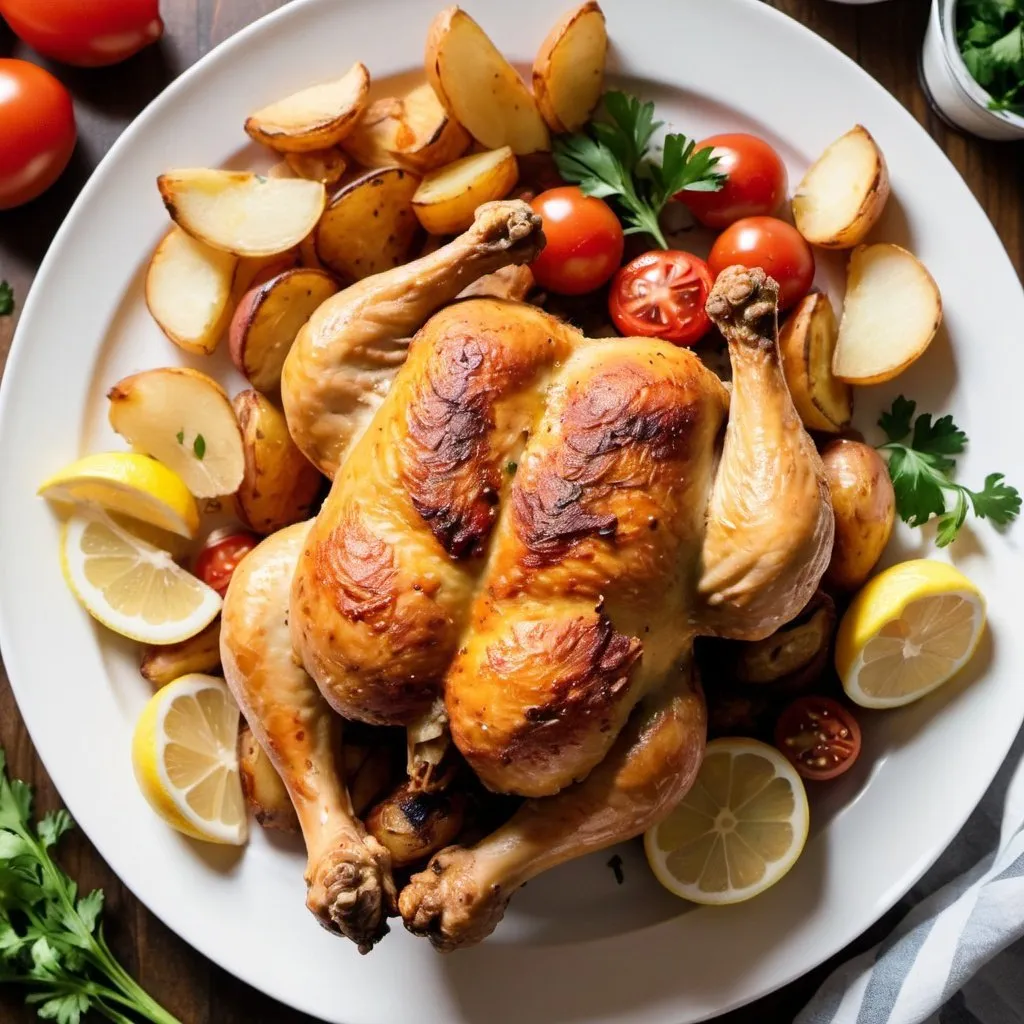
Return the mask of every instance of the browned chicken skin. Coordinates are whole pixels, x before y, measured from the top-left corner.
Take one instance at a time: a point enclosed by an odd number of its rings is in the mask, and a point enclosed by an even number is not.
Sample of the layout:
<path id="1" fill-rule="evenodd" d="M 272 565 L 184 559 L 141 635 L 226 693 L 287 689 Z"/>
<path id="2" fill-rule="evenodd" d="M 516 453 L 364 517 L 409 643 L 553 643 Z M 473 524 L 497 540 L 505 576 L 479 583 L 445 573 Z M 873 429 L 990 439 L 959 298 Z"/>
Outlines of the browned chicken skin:
<path id="1" fill-rule="evenodd" d="M 448 950 L 489 935 L 517 886 L 555 864 L 637 835 L 666 814 L 690 786 L 705 746 L 705 705 L 688 667 L 695 635 L 763 637 L 801 611 L 830 557 L 833 521 L 820 461 L 795 412 L 782 375 L 776 335 L 777 287 L 761 271 L 733 268 L 719 277 L 707 308 L 727 339 L 733 367 L 733 394 L 690 351 L 648 339 L 591 340 L 533 306 L 482 296 L 446 306 L 476 278 L 532 257 L 542 244 L 539 222 L 522 202 L 483 206 L 468 234 L 414 263 L 368 279 L 328 300 L 302 331 L 286 363 L 282 393 L 295 441 L 335 480 L 329 497 L 304 541 L 295 544 L 289 628 L 301 669 L 279 702 L 324 700 L 345 718 L 419 729 L 425 720 L 448 721 L 455 745 L 488 789 L 529 798 L 509 823 L 472 848 L 443 850 L 400 896 L 406 925 Z M 245 716 L 263 716 L 263 734 L 287 783 L 294 761 L 280 752 L 293 738 L 250 702 Z M 377 906 L 388 905 L 387 882 L 379 879 Z"/>

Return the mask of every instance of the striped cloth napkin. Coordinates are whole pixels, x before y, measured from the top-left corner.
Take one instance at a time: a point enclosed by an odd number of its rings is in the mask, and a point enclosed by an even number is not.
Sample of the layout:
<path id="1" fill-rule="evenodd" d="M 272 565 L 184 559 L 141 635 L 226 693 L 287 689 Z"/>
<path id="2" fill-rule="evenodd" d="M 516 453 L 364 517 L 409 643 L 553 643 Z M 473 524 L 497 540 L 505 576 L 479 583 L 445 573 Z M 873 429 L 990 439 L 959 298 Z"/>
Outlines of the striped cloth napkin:
<path id="1" fill-rule="evenodd" d="M 1024 1020 L 1024 737 L 1022 733 L 980 805 L 946 852 L 902 902 L 910 910 L 886 941 L 836 969 L 797 1018 L 794 1024 L 1021 1024 Z"/>

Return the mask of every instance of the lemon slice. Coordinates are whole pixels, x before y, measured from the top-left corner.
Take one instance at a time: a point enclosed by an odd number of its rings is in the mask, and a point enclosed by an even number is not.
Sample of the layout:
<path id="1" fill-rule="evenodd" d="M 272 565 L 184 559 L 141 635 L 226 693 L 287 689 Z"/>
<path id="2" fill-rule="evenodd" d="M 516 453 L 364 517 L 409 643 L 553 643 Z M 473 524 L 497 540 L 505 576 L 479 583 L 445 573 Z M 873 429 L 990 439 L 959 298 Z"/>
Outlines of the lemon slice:
<path id="1" fill-rule="evenodd" d="M 159 528 L 189 538 L 194 538 L 199 526 L 199 511 L 195 500 L 182 479 L 170 469 L 148 456 L 131 452 L 106 452 L 87 456 L 69 465 L 43 483 L 38 493 L 49 500 L 79 504 L 122 514 Z"/>
<path id="2" fill-rule="evenodd" d="M 216 592 L 176 564 L 169 554 L 147 543 L 100 513 L 74 515 L 65 523 L 62 538 L 62 569 L 68 585 L 92 616 L 119 634 L 148 644 L 171 644 L 190 638 L 207 626 L 219 612 L 222 601 Z"/>
<path id="3" fill-rule="evenodd" d="M 970 660 L 984 632 L 986 612 L 984 599 L 973 583 L 950 564 L 924 559 L 900 563 L 868 581 L 855 597 L 842 620 L 837 636 L 835 662 L 846 694 L 854 702 L 867 708 L 891 708 L 907 704 L 929 693 L 950 679 Z"/>
<path id="4" fill-rule="evenodd" d="M 216 677 L 192 673 L 179 678 L 156 692 L 147 704 L 135 727 L 132 748 L 133 768 L 141 791 L 156 813 L 169 825 L 192 838 L 229 845 L 245 844 L 248 828 L 239 770 L 237 746 L 240 713 L 225 683 Z"/>
<path id="5" fill-rule="evenodd" d="M 698 777 L 688 794 L 667 818 L 644 833 L 647 860 L 659 882 L 676 895 L 696 903 L 716 905 L 742 902 L 764 891 L 781 879 L 798 859 L 806 840 L 810 816 L 803 782 L 790 763 L 777 749 L 755 740 L 726 738 L 709 742 Z"/>

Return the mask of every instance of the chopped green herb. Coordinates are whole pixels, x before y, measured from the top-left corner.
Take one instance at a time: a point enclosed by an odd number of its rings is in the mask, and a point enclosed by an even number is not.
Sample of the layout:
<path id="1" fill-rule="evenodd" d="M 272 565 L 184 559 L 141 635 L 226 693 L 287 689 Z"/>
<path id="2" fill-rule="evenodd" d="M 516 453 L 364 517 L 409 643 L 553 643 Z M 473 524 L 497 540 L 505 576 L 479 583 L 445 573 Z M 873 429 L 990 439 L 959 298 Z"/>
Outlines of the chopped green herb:
<path id="1" fill-rule="evenodd" d="M 184 430 L 180 430 L 176 435 L 176 439 L 179 445 L 183 445 L 184 439 Z"/>
<path id="2" fill-rule="evenodd" d="M 14 293 L 10 284 L 5 280 L 0 280 L 0 316 L 8 316 L 13 314 L 15 308 Z"/>
<path id="3" fill-rule="evenodd" d="M 23 781 L 8 779 L 4 751 L 0 747 L 0 982 L 28 985 L 27 1005 L 34 1006 L 39 1017 L 63 1024 L 78 1024 L 89 1010 L 118 1024 L 133 1024 L 126 1010 L 156 1024 L 180 1024 L 133 980 L 108 949 L 100 919 L 104 899 L 101 889 L 80 897 L 77 886 L 52 859 L 50 851 L 75 824 L 65 810 L 47 813 L 33 828 L 31 790 Z"/>
<path id="4" fill-rule="evenodd" d="M 204 458 L 206 451 L 206 444 L 205 439 L 202 434 L 197 434 L 193 444 L 193 451 L 196 458 L 200 460 Z"/>
<path id="5" fill-rule="evenodd" d="M 268 179 L 266 176 L 260 175 L 258 174 L 255 176 L 258 183 L 263 184 L 267 183 Z"/>
<path id="6" fill-rule="evenodd" d="M 1010 111 L 1024 116 L 1024 0 L 960 0 L 956 6 L 957 41 L 970 74 L 990 95 L 989 109 Z"/>
<path id="7" fill-rule="evenodd" d="M 982 491 L 973 491 L 955 482 L 951 475 L 957 466 L 954 457 L 963 452 L 969 439 L 948 414 L 933 422 L 931 414 L 919 414 L 915 420 L 916 403 L 899 395 L 889 411 L 882 414 L 878 423 L 889 440 L 878 449 L 886 456 L 896 498 L 896 509 L 901 518 L 912 527 L 921 526 L 935 516 L 939 517 L 937 545 L 944 548 L 954 540 L 972 508 L 976 516 L 1003 525 L 1015 520 L 1021 510 L 1021 497 L 1018 491 L 1005 483 L 1003 474 L 995 473 L 987 475 Z"/>
<path id="8" fill-rule="evenodd" d="M 518 464 L 514 461 L 509 461 L 506 465 L 506 472 L 510 475 L 514 475 L 518 468 Z"/>
<path id="9" fill-rule="evenodd" d="M 620 855 L 615 854 L 608 860 L 607 865 L 612 871 L 615 877 L 617 884 L 621 885 L 624 881 L 623 862 Z"/>
<path id="10" fill-rule="evenodd" d="M 718 160 L 710 146 L 695 152 L 695 143 L 682 134 L 667 134 L 659 162 L 649 156 L 652 136 L 664 123 L 654 120 L 654 104 L 620 92 L 607 92 L 602 101 L 611 122 L 591 120 L 586 131 L 554 140 L 553 156 L 561 176 L 567 181 L 577 184 L 585 194 L 604 199 L 613 199 L 628 234 L 645 233 L 651 236 L 661 248 L 669 248 L 659 223 L 659 214 L 678 191 L 719 191 L 727 176 L 715 170 Z"/>

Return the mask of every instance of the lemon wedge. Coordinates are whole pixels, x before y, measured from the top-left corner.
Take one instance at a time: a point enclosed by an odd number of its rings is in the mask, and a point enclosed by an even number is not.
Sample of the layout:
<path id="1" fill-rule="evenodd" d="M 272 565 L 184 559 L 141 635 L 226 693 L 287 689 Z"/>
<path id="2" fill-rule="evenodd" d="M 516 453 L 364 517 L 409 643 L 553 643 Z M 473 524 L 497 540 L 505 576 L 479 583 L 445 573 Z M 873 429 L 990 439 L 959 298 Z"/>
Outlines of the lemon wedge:
<path id="1" fill-rule="evenodd" d="M 121 514 L 188 538 L 194 538 L 199 526 L 199 511 L 194 498 L 181 478 L 161 463 L 145 455 L 132 452 L 106 452 L 86 456 L 69 465 L 44 482 L 39 489 L 38 494 L 52 501 L 73 503 Z"/>
<path id="2" fill-rule="evenodd" d="M 742 902 L 768 889 L 787 873 L 801 854 L 808 833 L 809 815 L 804 785 L 790 762 L 772 746 L 751 739 L 725 738 L 709 742 L 699 774 L 688 794 L 668 817 L 644 833 L 646 858 L 659 882 L 674 894 L 696 903 L 718 905 Z"/>
<path id="3" fill-rule="evenodd" d="M 985 601 L 975 585 L 952 565 L 923 558 L 898 564 L 869 580 L 857 594 L 843 618 L 837 634 L 835 664 L 847 696 L 856 703 L 867 708 L 891 708 L 907 704 L 931 692 L 953 677 L 971 658 L 984 632 L 986 617 Z"/>
<path id="4" fill-rule="evenodd" d="M 92 616 L 120 635 L 149 644 L 171 644 L 190 638 L 206 627 L 220 611 L 222 600 L 216 592 L 176 564 L 168 553 L 147 543 L 101 513 L 72 515 L 64 525 L 61 556 L 62 568 L 67 584 Z"/>
<path id="5" fill-rule="evenodd" d="M 247 840 L 248 828 L 239 770 L 237 747 L 240 713 L 225 683 L 216 677 L 193 673 L 181 677 L 154 693 L 136 724 L 131 751 L 135 775 L 145 799 L 166 823 L 192 838 L 229 845 L 243 845 Z"/>

